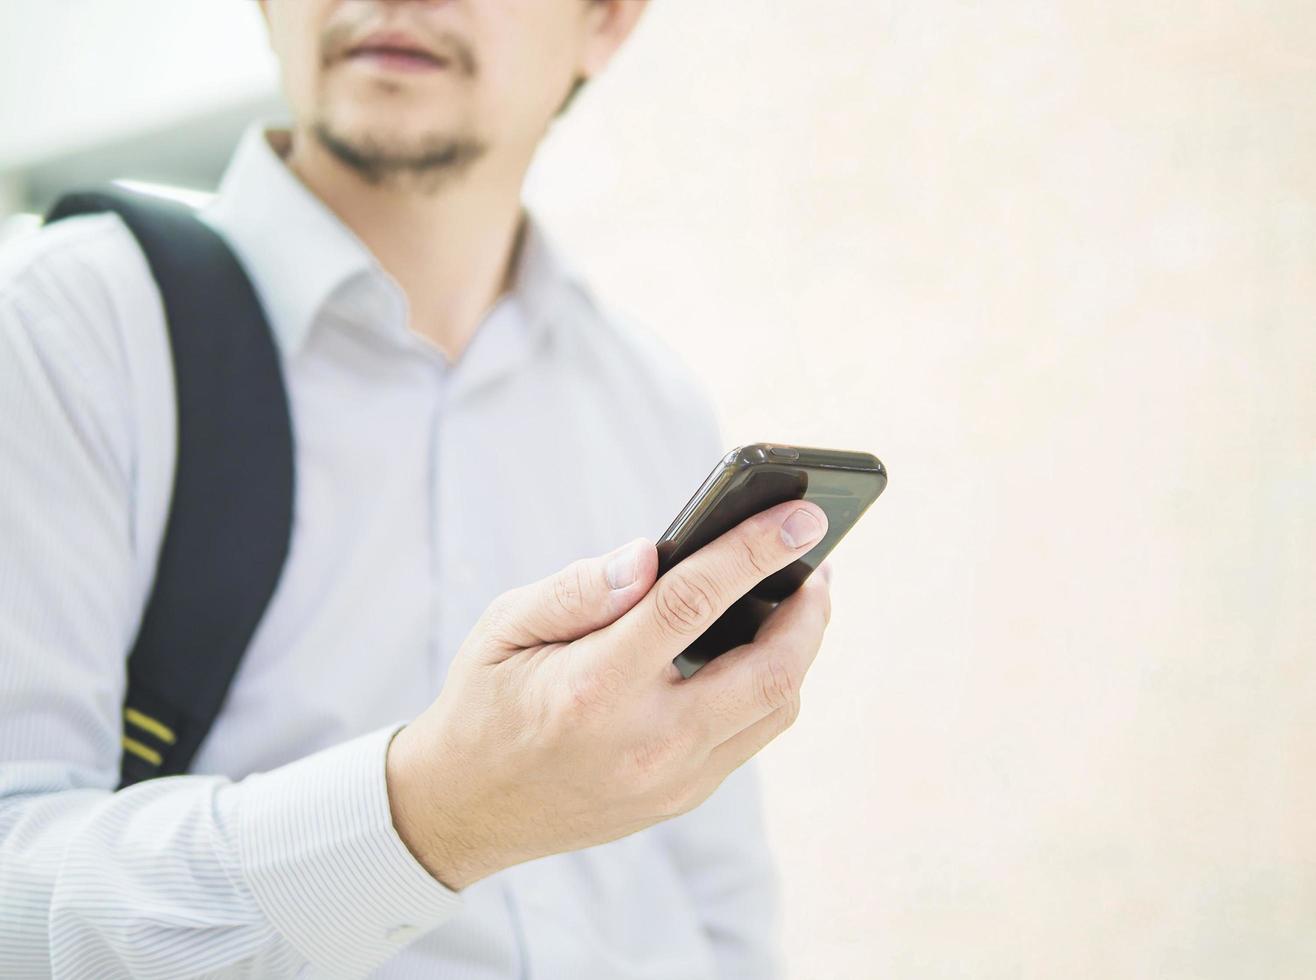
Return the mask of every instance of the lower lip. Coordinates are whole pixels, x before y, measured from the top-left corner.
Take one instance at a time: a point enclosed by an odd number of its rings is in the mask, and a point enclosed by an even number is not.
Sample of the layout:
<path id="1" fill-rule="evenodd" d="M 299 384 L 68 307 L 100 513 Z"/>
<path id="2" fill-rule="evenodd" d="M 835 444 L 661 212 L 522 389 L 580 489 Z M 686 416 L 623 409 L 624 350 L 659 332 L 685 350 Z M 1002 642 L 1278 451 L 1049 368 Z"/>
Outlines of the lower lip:
<path id="1" fill-rule="evenodd" d="M 388 71 L 410 73 L 435 72 L 445 70 L 448 65 L 444 62 L 435 61 L 422 56 L 409 54 L 399 51 L 371 50 L 350 55 L 348 60 Z"/>

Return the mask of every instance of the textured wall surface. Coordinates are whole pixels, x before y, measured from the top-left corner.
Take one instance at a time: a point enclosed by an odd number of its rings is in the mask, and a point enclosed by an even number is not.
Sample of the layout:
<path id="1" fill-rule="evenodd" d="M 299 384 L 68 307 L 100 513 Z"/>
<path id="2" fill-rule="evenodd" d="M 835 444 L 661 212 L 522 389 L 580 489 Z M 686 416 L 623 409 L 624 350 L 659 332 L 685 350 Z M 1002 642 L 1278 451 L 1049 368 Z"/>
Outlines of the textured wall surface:
<path id="1" fill-rule="evenodd" d="M 871 449 L 889 464 L 891 487 L 836 555 L 835 617 L 795 727 L 761 755 L 788 898 L 787 942 L 794 977 L 1310 978 L 1316 975 L 1316 93 L 1316 7 L 1307 0 L 1170 0 L 1163 2 L 848 0 L 736 3 L 659 0 L 611 77 L 587 96 L 544 156 L 535 189 L 606 292 L 664 332 L 718 391 L 730 443 L 766 439 Z"/>

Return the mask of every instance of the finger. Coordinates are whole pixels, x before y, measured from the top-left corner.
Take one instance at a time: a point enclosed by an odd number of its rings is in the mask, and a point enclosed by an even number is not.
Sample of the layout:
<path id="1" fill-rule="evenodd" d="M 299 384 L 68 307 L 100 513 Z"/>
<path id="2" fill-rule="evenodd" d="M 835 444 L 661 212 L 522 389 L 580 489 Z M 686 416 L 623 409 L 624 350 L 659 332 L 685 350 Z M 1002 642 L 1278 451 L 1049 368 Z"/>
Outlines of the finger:
<path id="1" fill-rule="evenodd" d="M 606 555 L 574 561 L 556 573 L 537 582 L 504 593 L 491 604 L 482 620 L 483 633 L 497 645 L 512 649 L 522 649 L 546 643 L 571 641 L 608 625 L 634 606 L 649 589 L 657 574 L 657 552 L 652 542 L 641 537 Z"/>
<path id="2" fill-rule="evenodd" d="M 795 592 L 785 600 L 777 605 L 765 616 L 755 635 L 755 641 L 766 638 L 775 630 L 780 627 L 772 626 L 780 617 L 792 615 L 797 603 L 791 601 L 802 594 L 811 595 L 820 592 L 821 596 L 824 625 L 829 625 L 832 611 L 831 594 L 833 577 L 831 561 L 827 561 L 817 568 Z"/>
<path id="3" fill-rule="evenodd" d="M 724 778 L 793 725 L 800 711 L 799 698 L 775 710 L 714 748 L 709 756 L 706 768 Z"/>
<path id="4" fill-rule="evenodd" d="M 772 507 L 744 521 L 687 558 L 663 575 L 638 604 L 608 629 L 610 653 L 632 659 L 626 667 L 643 673 L 664 673 L 672 660 L 736 601 L 760 581 L 806 554 L 825 535 L 827 519 L 820 507 L 804 501 L 791 501 Z"/>
<path id="5" fill-rule="evenodd" d="M 720 744 L 798 699 L 804 678 L 817 655 L 831 613 L 829 588 L 823 576 L 811 576 L 797 591 L 777 606 L 762 624 L 753 642 L 726 652 L 677 685 L 678 712 L 693 726 L 703 731 L 708 744 Z"/>

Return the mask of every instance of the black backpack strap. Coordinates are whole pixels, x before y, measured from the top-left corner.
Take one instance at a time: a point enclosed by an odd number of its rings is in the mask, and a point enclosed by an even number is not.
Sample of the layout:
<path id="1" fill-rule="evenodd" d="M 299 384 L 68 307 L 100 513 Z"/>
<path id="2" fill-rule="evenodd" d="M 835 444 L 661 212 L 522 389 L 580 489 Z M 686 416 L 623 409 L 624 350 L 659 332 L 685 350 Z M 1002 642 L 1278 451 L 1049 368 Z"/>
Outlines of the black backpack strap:
<path id="1" fill-rule="evenodd" d="M 170 510 L 151 592 L 128 663 L 121 787 L 152 777 L 185 772 L 220 709 L 238 665 L 277 585 L 290 543 L 293 497 L 293 440 L 279 352 L 251 282 L 225 241 L 183 204 L 111 187 L 67 193 L 47 212 L 47 223 L 76 214 L 115 211 L 136 236 L 158 285 L 169 330 L 177 397 L 177 461 Z"/>

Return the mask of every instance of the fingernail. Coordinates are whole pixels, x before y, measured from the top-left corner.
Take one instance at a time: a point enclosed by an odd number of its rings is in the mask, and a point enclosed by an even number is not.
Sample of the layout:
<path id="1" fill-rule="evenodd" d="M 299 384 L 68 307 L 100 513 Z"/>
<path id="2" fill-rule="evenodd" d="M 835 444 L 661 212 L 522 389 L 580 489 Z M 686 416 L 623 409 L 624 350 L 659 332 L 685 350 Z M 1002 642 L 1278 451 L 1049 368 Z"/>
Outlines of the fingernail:
<path id="1" fill-rule="evenodd" d="M 610 557 L 606 565 L 605 572 L 609 587 L 613 590 L 623 589 L 635 582 L 637 574 L 637 549 L 634 543 L 624 547 Z"/>
<path id="2" fill-rule="evenodd" d="M 833 565 L 829 562 L 824 562 L 819 568 L 826 582 L 829 586 L 833 584 L 834 574 Z"/>
<path id="3" fill-rule="evenodd" d="M 823 532 L 821 524 L 813 514 L 807 510 L 801 508 L 790 514 L 781 527 L 781 535 L 784 542 L 792 549 L 797 549 L 814 543 L 821 537 Z"/>

